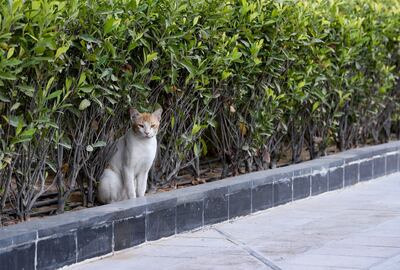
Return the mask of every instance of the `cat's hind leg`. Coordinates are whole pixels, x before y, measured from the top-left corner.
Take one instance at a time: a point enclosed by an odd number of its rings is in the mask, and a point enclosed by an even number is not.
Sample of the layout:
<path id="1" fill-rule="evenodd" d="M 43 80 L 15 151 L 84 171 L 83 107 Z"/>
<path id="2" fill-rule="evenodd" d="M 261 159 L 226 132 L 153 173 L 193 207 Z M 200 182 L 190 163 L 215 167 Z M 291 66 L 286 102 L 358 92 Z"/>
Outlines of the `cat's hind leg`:
<path id="1" fill-rule="evenodd" d="M 122 183 L 119 175 L 112 170 L 107 168 L 104 171 L 100 178 L 100 181 L 98 189 L 98 198 L 100 202 L 105 203 L 109 203 L 126 199 L 122 191 Z"/>

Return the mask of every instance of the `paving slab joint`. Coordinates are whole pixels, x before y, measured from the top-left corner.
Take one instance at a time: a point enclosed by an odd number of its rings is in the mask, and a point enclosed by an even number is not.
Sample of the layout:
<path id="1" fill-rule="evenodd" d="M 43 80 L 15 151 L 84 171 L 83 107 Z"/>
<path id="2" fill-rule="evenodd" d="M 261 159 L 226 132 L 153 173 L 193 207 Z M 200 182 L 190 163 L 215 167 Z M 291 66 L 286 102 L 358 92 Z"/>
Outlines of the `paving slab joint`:
<path id="1" fill-rule="evenodd" d="M 216 232 L 220 234 L 227 240 L 232 243 L 236 245 L 245 251 L 251 256 L 253 257 L 266 266 L 270 269 L 273 270 L 283 270 L 283 269 L 279 267 L 270 260 L 264 256 L 260 253 L 250 247 L 243 242 L 240 241 L 236 239 L 231 235 L 228 233 L 222 231 L 222 230 L 215 228 L 212 229 L 216 231 Z"/>

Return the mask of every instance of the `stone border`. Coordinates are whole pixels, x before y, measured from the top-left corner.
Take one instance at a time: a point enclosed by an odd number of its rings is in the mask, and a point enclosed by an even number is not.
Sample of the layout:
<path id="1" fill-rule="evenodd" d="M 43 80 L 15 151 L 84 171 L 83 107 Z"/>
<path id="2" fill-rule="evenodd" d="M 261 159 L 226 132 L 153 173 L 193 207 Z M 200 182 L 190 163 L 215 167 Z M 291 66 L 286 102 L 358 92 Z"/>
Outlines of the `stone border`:
<path id="1" fill-rule="evenodd" d="M 147 241 L 152 241 L 186 231 L 221 222 L 300 199 L 338 189 L 399 171 L 400 140 L 389 143 L 351 150 L 318 159 L 280 168 L 246 174 L 209 183 L 121 202 L 72 212 L 6 227 L 0 228 L 0 264 L 2 269 L 53 269 L 135 246 Z"/>

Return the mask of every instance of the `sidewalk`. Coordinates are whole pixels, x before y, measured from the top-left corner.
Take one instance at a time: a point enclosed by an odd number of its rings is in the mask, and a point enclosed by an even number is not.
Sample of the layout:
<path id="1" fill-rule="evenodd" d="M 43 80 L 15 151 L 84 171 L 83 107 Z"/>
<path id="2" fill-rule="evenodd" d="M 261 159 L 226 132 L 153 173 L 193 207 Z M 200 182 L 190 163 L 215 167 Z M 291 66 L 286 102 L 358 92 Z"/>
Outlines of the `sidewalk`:
<path id="1" fill-rule="evenodd" d="M 331 192 L 267 210 L 226 223 L 218 224 L 200 231 L 185 233 L 139 246 L 96 261 L 88 262 L 64 269 L 76 270 L 171 269 L 193 270 L 198 269 L 238 269 L 311 270 L 325 269 L 330 270 L 345 269 L 400 270 L 400 173 L 359 184 L 346 189 Z"/>

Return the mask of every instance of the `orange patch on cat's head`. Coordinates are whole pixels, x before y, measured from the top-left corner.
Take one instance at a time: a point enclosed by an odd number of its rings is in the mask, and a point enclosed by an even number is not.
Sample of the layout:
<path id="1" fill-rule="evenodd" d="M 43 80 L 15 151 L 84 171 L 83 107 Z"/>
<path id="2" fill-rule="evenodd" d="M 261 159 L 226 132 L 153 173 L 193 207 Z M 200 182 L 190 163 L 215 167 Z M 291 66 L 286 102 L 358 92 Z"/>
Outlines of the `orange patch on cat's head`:
<path id="1" fill-rule="evenodd" d="M 160 123 L 161 118 L 162 108 L 157 110 L 152 113 L 146 113 L 148 112 L 141 113 L 132 107 L 129 112 L 130 112 L 130 116 L 132 123 L 132 128 L 135 133 L 142 133 L 143 136 L 155 136 L 158 131 Z"/>

